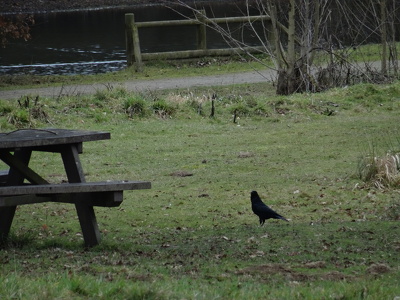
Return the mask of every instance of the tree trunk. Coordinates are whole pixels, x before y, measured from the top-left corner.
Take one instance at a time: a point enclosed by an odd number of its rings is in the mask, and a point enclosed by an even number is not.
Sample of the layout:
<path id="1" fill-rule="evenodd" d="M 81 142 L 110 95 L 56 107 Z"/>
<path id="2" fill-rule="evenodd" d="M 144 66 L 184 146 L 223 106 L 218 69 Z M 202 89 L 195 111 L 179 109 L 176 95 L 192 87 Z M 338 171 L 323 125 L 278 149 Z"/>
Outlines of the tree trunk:
<path id="1" fill-rule="evenodd" d="M 288 50 L 287 54 L 288 68 L 288 72 L 289 74 L 293 73 L 295 66 L 296 59 L 295 44 L 295 31 L 296 27 L 295 22 L 295 9 L 296 9 L 295 5 L 295 0 L 290 0 L 290 9 L 288 17 Z"/>
<path id="2" fill-rule="evenodd" d="M 396 40 L 396 19 L 397 13 L 396 4 L 396 0 L 393 0 L 391 4 L 392 4 L 392 6 L 390 10 L 388 10 L 389 14 L 390 38 L 389 51 L 389 63 L 392 67 L 393 75 L 398 78 L 398 58 Z"/>
<path id="3" fill-rule="evenodd" d="M 320 36 L 321 16 L 321 9 L 320 0 L 315 0 L 313 1 L 314 9 L 314 15 L 312 19 L 313 21 L 313 35 L 311 39 L 312 39 L 311 48 L 312 49 L 316 48 L 319 41 Z M 309 65 L 312 65 L 314 60 L 315 55 L 316 51 L 311 51 L 309 58 Z"/>
<path id="4" fill-rule="evenodd" d="M 285 61 L 281 43 L 280 40 L 280 36 L 278 26 L 278 20 L 277 9 L 275 3 L 272 2 L 274 1 L 267 1 L 266 5 L 269 12 L 271 18 L 272 28 L 272 34 L 271 34 L 273 39 L 272 42 L 273 46 L 272 47 L 275 51 L 274 50 L 275 65 L 278 70 L 285 68 Z"/>
<path id="5" fill-rule="evenodd" d="M 290 9 L 288 17 L 288 59 L 287 57 L 288 63 L 288 72 L 287 70 L 288 76 L 287 78 L 288 82 L 288 94 L 296 93 L 299 89 L 300 77 L 301 75 L 298 68 L 296 66 L 296 54 L 295 47 L 296 25 L 295 21 L 296 5 L 295 0 L 290 0 Z"/>
<path id="6" fill-rule="evenodd" d="M 381 57 L 381 70 L 382 74 L 386 75 L 388 72 L 387 63 L 388 59 L 387 30 L 387 17 L 386 10 L 387 12 L 386 5 L 386 0 L 380 0 L 380 24 L 382 52 Z"/>
<path id="7" fill-rule="evenodd" d="M 296 7 L 295 0 L 290 0 L 290 9 L 288 17 L 288 44 L 286 62 L 287 64 L 286 69 L 282 68 L 278 69 L 277 88 L 277 94 L 282 95 L 286 95 L 291 94 L 297 91 L 299 87 L 299 79 L 298 75 L 296 71 L 296 67 L 295 36 L 295 31 L 296 27 L 295 22 L 295 15 Z"/>

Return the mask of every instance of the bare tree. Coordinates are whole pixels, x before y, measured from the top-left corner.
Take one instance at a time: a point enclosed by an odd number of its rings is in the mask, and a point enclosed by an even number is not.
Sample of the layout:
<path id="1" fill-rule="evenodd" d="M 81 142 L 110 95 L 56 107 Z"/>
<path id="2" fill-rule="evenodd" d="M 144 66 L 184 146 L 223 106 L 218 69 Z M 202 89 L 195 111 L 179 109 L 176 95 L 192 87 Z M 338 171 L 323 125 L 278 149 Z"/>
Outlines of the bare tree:
<path id="1" fill-rule="evenodd" d="M 275 48 L 284 49 L 285 34 L 287 34 L 287 51 L 282 51 L 280 56 L 284 62 L 278 70 L 277 91 L 278 94 L 290 94 L 296 92 L 311 91 L 315 91 L 319 89 L 315 76 L 312 69 L 316 53 L 325 50 L 320 46 L 321 34 L 321 28 L 329 15 L 327 8 L 328 0 L 290 0 L 287 15 L 287 30 L 281 31 L 277 31 L 273 34 L 279 37 L 275 41 Z M 278 13 L 277 4 L 280 1 L 265 1 L 269 7 L 272 23 L 276 23 L 272 28 L 280 28 L 285 22 L 285 8 L 281 8 Z M 283 16 L 280 20 L 278 16 Z"/>
<path id="2" fill-rule="evenodd" d="M 388 50 L 387 43 L 388 39 L 387 34 L 387 0 L 380 0 L 379 4 L 380 8 L 380 23 L 381 43 L 382 47 L 381 66 L 381 71 L 383 74 L 387 74 L 388 70 L 387 62 L 388 60 Z"/>
<path id="3" fill-rule="evenodd" d="M 245 13 L 249 16 L 250 6 L 257 8 L 260 14 L 266 15 L 270 17 L 270 21 L 262 21 L 263 32 L 259 33 L 251 22 L 246 25 L 251 28 L 258 39 L 263 48 L 262 52 L 267 54 L 273 62 L 273 66 L 267 66 L 277 71 L 277 76 L 276 85 L 278 94 L 289 94 L 297 92 L 310 91 L 314 91 L 318 90 L 314 77 L 312 73 L 312 68 L 315 56 L 315 52 L 321 50 L 319 46 L 320 36 L 320 29 L 329 14 L 327 7 L 328 0 L 245 0 L 247 10 Z M 193 10 L 196 16 L 200 15 L 208 20 L 207 25 L 214 30 L 218 31 L 230 46 L 242 49 L 246 56 L 250 57 L 257 60 L 257 58 L 244 41 L 233 37 L 229 29 L 213 22 L 200 10 L 196 10 L 183 1 L 177 1 L 180 5 Z"/>
<path id="4" fill-rule="evenodd" d="M 393 74 L 396 75 L 398 74 L 398 61 L 397 57 L 396 36 L 396 28 L 395 24 L 398 22 L 397 17 L 397 9 L 395 0 L 380 0 L 379 4 L 380 8 L 380 17 L 379 21 L 380 27 L 382 52 L 381 57 L 381 70 L 382 74 L 387 75 Z"/>
<path id="5" fill-rule="evenodd" d="M 359 45 L 369 41 L 371 37 L 378 35 L 381 39 L 382 50 L 381 77 L 386 75 L 388 71 L 388 59 L 397 62 L 395 47 L 395 40 L 396 0 L 358 0 L 352 1 L 338 0 L 245 0 L 246 8 L 245 14 L 249 15 L 250 7 L 256 7 L 261 15 L 270 16 L 269 21 L 263 21 L 262 25 L 263 33 L 258 32 L 250 21 L 246 26 L 250 27 L 258 38 L 263 50 L 272 60 L 273 66 L 267 66 L 277 71 L 276 85 L 278 94 L 291 94 L 297 92 L 314 92 L 335 86 L 355 83 L 364 80 L 374 80 L 378 76 L 367 73 L 372 70 L 350 59 L 351 54 Z M 196 16 L 201 15 L 201 19 L 207 19 L 207 26 L 219 32 L 229 45 L 243 50 L 246 55 L 257 60 L 257 56 L 250 52 L 245 42 L 238 38 L 234 38 L 229 29 L 214 23 L 202 11 L 197 10 L 181 0 L 177 0 L 179 4 L 194 11 Z M 319 57 L 317 65 L 315 59 Z M 387 2 L 391 3 L 390 9 Z M 323 56 L 325 61 L 320 60 Z"/>
<path id="6" fill-rule="evenodd" d="M 380 75 L 387 76 L 397 75 L 398 69 L 398 63 L 396 47 L 396 28 L 399 22 L 397 4 L 398 0 L 360 0 L 350 1 L 336 0 L 335 3 L 341 9 L 342 18 L 351 30 L 349 31 L 348 35 L 353 41 L 354 48 L 367 43 L 380 43 Z"/>

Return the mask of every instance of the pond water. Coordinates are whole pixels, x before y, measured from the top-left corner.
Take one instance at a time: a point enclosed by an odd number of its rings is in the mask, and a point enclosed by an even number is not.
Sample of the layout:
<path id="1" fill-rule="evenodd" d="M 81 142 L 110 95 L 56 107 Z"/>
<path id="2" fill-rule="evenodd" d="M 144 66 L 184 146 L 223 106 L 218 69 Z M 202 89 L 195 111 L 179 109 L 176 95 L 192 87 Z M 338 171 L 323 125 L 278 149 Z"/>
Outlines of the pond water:
<path id="1" fill-rule="evenodd" d="M 28 41 L 13 40 L 4 48 L 0 48 L 0 75 L 9 74 L 37 74 L 41 75 L 52 74 L 93 74 L 120 70 L 126 67 L 125 33 L 124 14 L 129 13 L 134 13 L 137 22 L 160 20 L 168 20 L 183 19 L 182 13 L 187 16 L 193 15 L 190 10 L 179 7 L 170 8 L 152 5 L 154 6 L 137 6 L 120 8 L 67 12 L 46 13 L 34 15 L 35 23 L 31 31 L 32 38 Z M 191 26 L 175 27 L 140 28 L 139 33 L 142 53 L 196 49 L 195 27 Z M 231 16 L 243 16 L 243 8 L 234 3 L 216 3 L 206 7 L 207 15 L 216 17 Z M 215 32 L 208 30 L 207 35 L 208 48 L 222 48 L 227 46 L 223 39 Z M 248 43 L 254 45 L 259 43 L 251 33 L 244 32 L 239 28 L 240 24 L 229 28 L 247 37 Z"/>

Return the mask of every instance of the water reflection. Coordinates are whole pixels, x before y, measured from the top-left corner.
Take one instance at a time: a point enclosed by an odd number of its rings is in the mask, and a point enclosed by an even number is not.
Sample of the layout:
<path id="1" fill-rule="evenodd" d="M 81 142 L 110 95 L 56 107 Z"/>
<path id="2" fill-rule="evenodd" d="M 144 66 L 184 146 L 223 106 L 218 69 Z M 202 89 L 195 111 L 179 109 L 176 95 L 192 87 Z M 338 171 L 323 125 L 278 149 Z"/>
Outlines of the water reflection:
<path id="1" fill-rule="evenodd" d="M 0 74 L 11 74 L 15 75 L 19 74 L 24 75 L 66 75 L 77 74 L 86 75 L 110 72 L 122 70 L 126 67 L 126 60 L 118 60 L 116 61 L 109 61 L 87 62 L 65 63 L 42 64 L 30 65 L 1 66 L 0 67 Z"/>
<path id="2" fill-rule="evenodd" d="M 35 15 L 35 25 L 32 29 L 32 39 L 26 42 L 18 40 L 12 42 L 5 48 L 0 50 L 0 74 L 92 74 L 119 70 L 126 67 L 124 19 L 125 13 L 133 12 L 137 21 L 145 21 L 183 19 L 182 14 L 191 15 L 191 11 L 180 8 L 176 8 L 179 12 L 160 6 L 143 6 L 115 9 L 99 10 L 72 12 L 63 12 Z M 143 52 L 173 51 L 195 49 L 196 45 L 195 29 L 190 26 L 179 27 L 145 28 L 140 29 L 140 39 Z M 207 6 L 208 13 L 217 17 L 242 15 L 241 9 L 234 3 L 230 4 Z M 219 35 L 208 31 L 208 48 L 218 48 L 226 45 Z"/>

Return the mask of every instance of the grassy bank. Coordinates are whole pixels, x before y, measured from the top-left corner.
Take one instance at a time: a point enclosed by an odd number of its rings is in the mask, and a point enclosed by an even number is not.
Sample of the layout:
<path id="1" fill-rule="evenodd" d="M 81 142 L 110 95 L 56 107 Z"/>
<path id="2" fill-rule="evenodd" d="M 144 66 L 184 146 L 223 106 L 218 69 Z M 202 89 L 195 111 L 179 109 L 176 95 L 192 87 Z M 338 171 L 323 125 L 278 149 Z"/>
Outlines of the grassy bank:
<path id="1" fill-rule="evenodd" d="M 90 96 L 50 99 L 30 99 L 29 103 L 1 101 L 1 131 L 8 131 L 20 127 L 57 127 L 111 131 L 112 140 L 84 144 L 82 159 L 88 181 L 115 179 L 148 180 L 152 182 L 152 190 L 126 192 L 123 204 L 118 208 L 96 208 L 98 222 L 103 235 L 102 245 L 85 251 L 74 207 L 70 205 L 48 203 L 19 207 L 13 226 L 10 241 L 0 251 L 0 298 L 35 299 L 287 299 L 393 299 L 400 295 L 399 281 L 400 217 L 398 185 L 376 189 L 377 177 L 367 182 L 360 179 L 364 166 L 359 162 L 370 155 L 381 156 L 399 151 L 400 83 L 389 85 L 361 85 L 317 94 L 276 97 L 272 87 L 267 84 L 133 94 L 115 86 Z M 288 219 L 290 223 L 274 220 L 261 227 L 250 209 L 250 193 L 253 189 L 258 191 L 265 202 Z M 33 168 L 42 170 L 53 183 L 65 179 L 59 157 L 34 153 Z M 212 98 L 215 106 L 214 117 L 210 118 Z"/>
<path id="2" fill-rule="evenodd" d="M 134 67 L 125 69 L 117 72 L 110 72 L 102 74 L 84 75 L 55 75 L 41 76 L 28 74 L 15 76 L 11 75 L 4 75 L 0 76 L 0 89 L 17 89 L 52 86 L 56 85 L 89 84 L 97 83 L 112 84 L 119 82 L 152 79 L 175 78 L 181 78 L 195 76 L 201 76 L 244 72 L 258 70 L 265 70 L 266 66 L 273 66 L 271 59 L 266 55 L 261 54 L 256 56 L 256 60 L 251 58 L 233 56 L 216 58 L 212 57 L 208 57 L 191 60 L 161 61 L 150 61 L 144 62 L 144 68 L 142 73 L 135 72 Z M 354 48 L 343 49 L 335 53 L 336 64 L 349 63 L 367 64 L 373 71 L 377 67 L 371 64 L 373 62 L 380 61 L 380 46 L 372 44 Z M 325 65 L 329 63 L 331 58 L 324 52 L 319 52 L 316 57 L 317 64 Z"/>
<path id="3" fill-rule="evenodd" d="M 208 58 L 193 60 L 167 61 L 150 61 L 145 63 L 145 67 L 142 73 L 135 72 L 134 67 L 125 69 L 117 72 L 111 72 L 102 74 L 84 75 L 50 75 L 46 76 L 30 75 L 20 75 L 16 76 L 10 75 L 6 75 L 0 76 L 0 89 L 15 89 L 52 86 L 57 85 L 83 84 L 102 83 L 108 84 L 119 82 L 152 79 L 175 78 L 233 73 L 257 70 L 264 68 L 263 64 L 269 63 L 268 59 L 263 56 L 258 57 L 264 63 L 262 64 L 252 61 L 247 61 L 236 57 Z"/>

